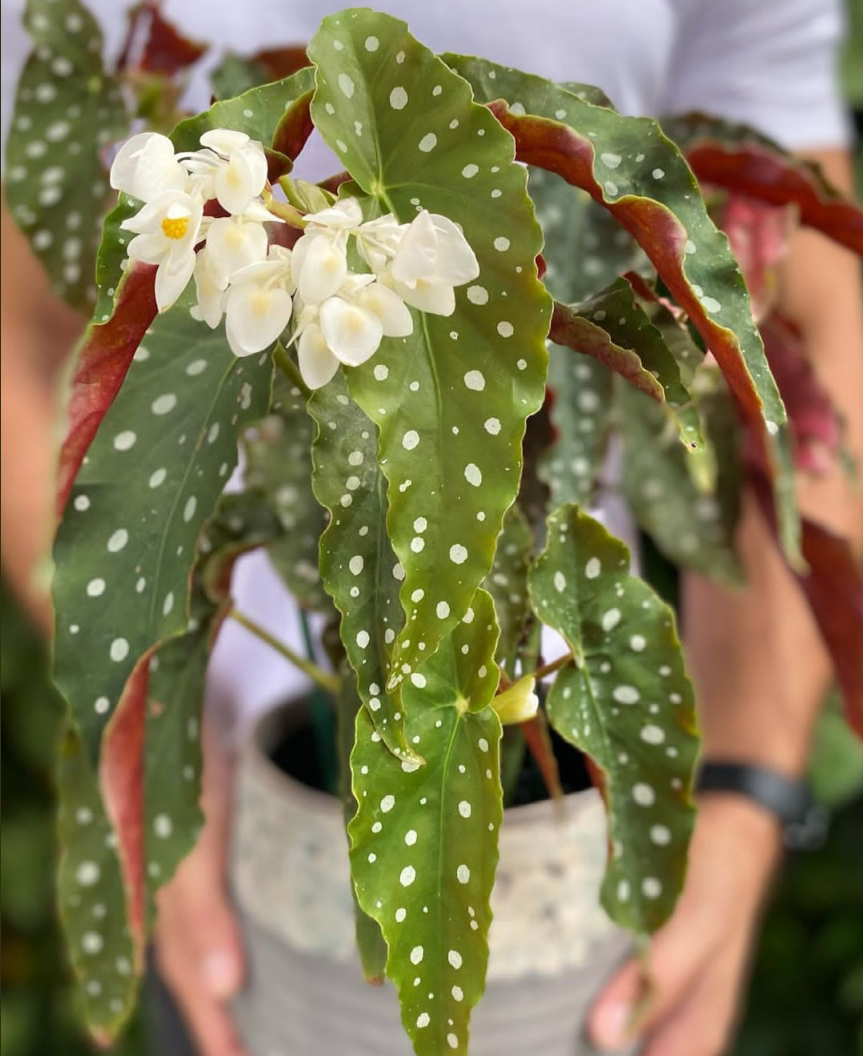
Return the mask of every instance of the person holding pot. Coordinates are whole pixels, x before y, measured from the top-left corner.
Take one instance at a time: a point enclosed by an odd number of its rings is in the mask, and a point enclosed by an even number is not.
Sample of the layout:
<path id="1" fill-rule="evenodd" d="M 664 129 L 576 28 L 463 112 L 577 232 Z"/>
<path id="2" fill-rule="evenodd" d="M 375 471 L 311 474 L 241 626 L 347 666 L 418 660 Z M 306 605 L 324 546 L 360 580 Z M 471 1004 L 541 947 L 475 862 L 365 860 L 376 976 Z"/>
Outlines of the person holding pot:
<path id="1" fill-rule="evenodd" d="M 843 24 L 839 0 L 604 0 L 533 0 L 529 13 L 519 0 L 475 0 L 467 5 L 441 0 L 379 0 L 377 6 L 408 21 L 413 31 L 433 49 L 472 52 L 561 81 L 579 80 L 601 86 L 625 114 L 653 114 L 699 110 L 750 124 L 820 164 L 835 186 L 850 192 L 849 136 L 835 84 L 834 63 Z M 655 991 L 639 1017 L 640 970 L 629 962 L 607 983 L 595 1003 L 585 1030 L 603 1050 L 627 1046 L 634 1034 L 643 1040 L 645 1056 L 720 1056 L 733 1033 L 761 908 L 780 854 L 782 829 L 771 810 L 746 795 L 716 792 L 703 797 L 693 840 L 687 883 L 675 914 L 653 940 L 650 959 Z M 805 766 L 811 730 L 831 671 L 814 626 L 753 502 L 745 503 L 739 543 L 750 585 L 735 593 L 691 573 L 682 578 L 687 654 L 699 698 L 706 760 L 731 760 L 797 779 Z M 161 893 L 155 945 L 161 974 L 174 995 L 202 1056 L 242 1056 L 226 1003 L 243 986 L 243 950 L 225 886 L 229 826 L 231 745 L 262 708 L 290 693 L 287 672 L 268 654 L 249 659 L 256 646 L 239 626 L 228 626 L 217 649 L 210 678 L 211 721 L 205 773 L 206 826 L 199 843 Z M 4 573 L 47 628 L 51 622 L 44 586 L 35 573 L 50 551 L 52 468 L 57 376 L 84 321 L 52 299 L 40 267 L 3 203 L 2 552 Z M 797 234 L 782 274 L 782 309 L 801 329 L 820 380 L 847 421 L 849 447 L 863 463 L 863 322 L 858 265 L 851 255 L 811 231 Z M 309 39 L 322 16 L 343 5 L 322 0 L 292 3 L 167 0 L 163 14 L 191 36 L 243 53 Z M 863 546 L 861 496 L 849 500 L 838 472 L 801 482 L 802 509 Z M 284 633 L 293 609 L 262 558 L 251 557 L 239 569 L 235 589 L 243 611 Z M 24 0 L 3 0 L 3 140 L 18 74 L 29 47 L 17 24 Z M 113 0 L 90 3 L 115 50 L 124 32 L 124 12 Z M 209 99 L 206 58 L 190 79 L 190 106 L 201 109 Z M 231 675 L 240 667 L 257 673 L 251 685 Z"/>

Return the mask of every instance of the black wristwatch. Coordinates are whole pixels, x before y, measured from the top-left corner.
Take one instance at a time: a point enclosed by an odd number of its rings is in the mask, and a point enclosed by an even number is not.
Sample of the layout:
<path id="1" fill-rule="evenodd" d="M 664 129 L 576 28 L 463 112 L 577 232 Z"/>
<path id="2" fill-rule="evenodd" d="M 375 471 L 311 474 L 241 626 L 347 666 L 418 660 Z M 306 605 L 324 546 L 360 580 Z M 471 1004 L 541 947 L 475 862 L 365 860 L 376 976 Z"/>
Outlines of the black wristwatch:
<path id="1" fill-rule="evenodd" d="M 785 845 L 790 849 L 815 850 L 823 844 L 829 826 L 829 813 L 815 803 L 808 785 L 804 780 L 796 780 L 769 768 L 750 764 L 722 761 L 706 761 L 701 766 L 696 784 L 697 793 L 722 792 L 735 793 L 746 797 L 777 817 L 783 827 Z"/>

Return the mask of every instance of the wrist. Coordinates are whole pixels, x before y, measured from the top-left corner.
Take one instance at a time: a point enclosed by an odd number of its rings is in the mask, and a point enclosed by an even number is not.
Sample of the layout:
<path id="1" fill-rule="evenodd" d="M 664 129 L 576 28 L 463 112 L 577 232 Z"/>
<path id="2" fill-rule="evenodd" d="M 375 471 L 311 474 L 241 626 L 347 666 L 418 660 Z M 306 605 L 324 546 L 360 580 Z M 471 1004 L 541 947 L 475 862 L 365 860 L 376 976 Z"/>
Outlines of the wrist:
<path id="1" fill-rule="evenodd" d="M 735 760 L 708 760 L 701 763 L 695 787 L 702 799 L 718 795 L 746 803 L 750 810 L 770 819 L 787 847 L 811 849 L 821 844 L 825 833 L 826 816 L 814 802 L 808 783 L 804 780 L 792 778 L 774 768 L 746 763 Z"/>
<path id="2" fill-rule="evenodd" d="M 732 856 L 737 872 L 750 874 L 751 883 L 742 887 L 761 893 L 766 889 L 781 859 L 783 851 L 783 827 L 777 818 L 756 804 L 736 794 L 713 792 L 699 795 L 696 843 L 708 833 L 718 847 L 744 849 L 746 853 L 736 853 Z"/>

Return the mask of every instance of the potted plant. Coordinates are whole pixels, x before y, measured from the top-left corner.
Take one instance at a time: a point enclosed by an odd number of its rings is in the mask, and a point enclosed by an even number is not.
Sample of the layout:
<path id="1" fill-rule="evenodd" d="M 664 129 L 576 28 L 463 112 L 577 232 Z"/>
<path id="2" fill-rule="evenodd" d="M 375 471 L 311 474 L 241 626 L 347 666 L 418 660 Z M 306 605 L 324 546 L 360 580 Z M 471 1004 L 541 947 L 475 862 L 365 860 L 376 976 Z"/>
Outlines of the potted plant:
<path id="1" fill-rule="evenodd" d="M 208 653 L 224 619 L 255 625 L 231 605 L 230 571 L 237 554 L 265 545 L 302 605 L 331 615 L 330 673 L 298 658 L 332 692 L 343 737 L 351 871 L 366 973 L 395 983 L 406 1032 L 418 1053 L 468 1052 L 470 1012 L 482 996 L 503 799 L 501 748 L 504 723 L 522 729 L 553 788 L 555 772 L 544 723 L 587 755 L 608 812 L 608 855 L 600 899 L 611 920 L 639 936 L 655 931 L 671 913 L 684 876 L 697 742 L 694 702 L 671 609 L 630 567 L 630 551 L 587 512 L 614 425 L 623 437 L 625 489 L 640 522 L 672 560 L 728 579 L 740 575 L 731 540 L 743 477 L 751 481 L 776 528 L 777 543 L 809 592 L 858 727 L 861 720 L 859 573 L 844 542 L 799 521 L 792 494 L 792 431 L 770 367 L 785 381 L 788 407 L 811 411 L 796 450 L 814 436 L 836 456 L 842 435 L 786 329 L 773 323 L 766 356 L 742 271 L 710 213 L 751 232 L 786 232 L 788 210 L 859 251 L 863 246 L 861 213 L 767 140 L 698 116 L 668 127 L 619 115 L 595 88 L 557 84 L 476 58 L 434 55 L 393 18 L 360 8 L 327 18 L 307 50 L 312 66 L 220 101 L 170 132 L 134 135 L 113 159 L 110 181 L 121 197 L 105 221 L 91 291 L 73 201 L 107 193 L 98 149 L 125 137 L 125 109 L 94 48 L 77 49 L 75 32 L 99 35 L 78 3 L 63 3 L 79 28 L 65 37 L 33 2 L 27 16 L 38 46 L 23 78 L 8 163 L 11 207 L 67 297 L 95 307 L 75 365 L 60 463 L 55 581 L 55 677 L 70 706 L 70 728 L 60 763 L 61 908 L 94 1033 L 110 1039 L 133 1003 L 156 891 L 191 847 L 199 824 L 200 708 Z M 346 170 L 315 186 L 291 179 L 291 167 L 315 126 Z M 55 80 L 73 74 L 81 95 L 72 118 L 54 114 Z M 223 496 L 241 441 L 247 454 L 244 491 Z M 751 289 L 769 291 L 763 257 L 742 261 Z M 542 626 L 566 643 L 559 659 L 542 662 Z M 172 110 L 148 81 L 142 94 L 158 121 Z M 544 709 L 537 711 L 539 680 L 549 679 Z M 714 187 L 708 209 L 695 175 Z"/>

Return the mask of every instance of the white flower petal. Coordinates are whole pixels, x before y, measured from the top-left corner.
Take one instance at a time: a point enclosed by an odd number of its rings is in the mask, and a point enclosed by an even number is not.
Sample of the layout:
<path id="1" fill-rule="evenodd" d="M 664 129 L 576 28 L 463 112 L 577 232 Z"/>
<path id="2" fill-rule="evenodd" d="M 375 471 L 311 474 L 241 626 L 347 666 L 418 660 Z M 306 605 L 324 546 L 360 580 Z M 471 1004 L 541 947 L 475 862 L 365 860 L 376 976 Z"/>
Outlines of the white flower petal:
<path id="1" fill-rule="evenodd" d="M 327 208 L 307 215 L 305 220 L 310 224 L 340 230 L 352 230 L 358 227 L 362 222 L 362 211 L 358 201 L 350 197 L 346 197 Z"/>
<path id="2" fill-rule="evenodd" d="M 224 288 L 220 286 L 212 271 L 209 251 L 206 247 L 198 253 L 194 274 L 196 286 L 197 302 L 191 311 L 195 318 L 205 322 L 211 329 L 215 329 L 221 321 L 224 309 L 225 295 Z"/>
<path id="3" fill-rule="evenodd" d="M 377 275 L 385 270 L 397 251 L 404 234 L 408 228 L 408 224 L 400 224 L 391 213 L 364 223 L 356 231 L 356 240 L 359 253 Z"/>
<path id="4" fill-rule="evenodd" d="M 183 190 L 188 175 L 176 158 L 173 144 L 169 138 L 157 133 L 148 132 L 133 136 L 123 145 L 115 158 L 111 168 L 110 179 L 111 186 L 146 202 L 167 190 Z"/>
<path id="5" fill-rule="evenodd" d="M 326 299 L 335 295 L 347 277 L 348 271 L 345 249 L 327 235 L 307 233 L 300 238 L 294 248 L 294 273 L 300 295 L 304 303 L 308 305 L 318 304 Z"/>
<path id="6" fill-rule="evenodd" d="M 323 387 L 335 374 L 339 366 L 339 362 L 330 350 L 318 325 L 312 323 L 304 328 L 298 340 L 298 360 L 300 372 L 307 386 L 314 390 Z"/>
<path id="7" fill-rule="evenodd" d="M 479 273 L 479 266 L 475 254 L 459 228 L 446 217 L 423 210 L 419 213 L 403 236 L 391 266 L 392 276 L 396 281 L 410 285 L 420 281 L 433 281 L 449 286 L 461 285 L 477 277 Z"/>
<path id="8" fill-rule="evenodd" d="M 293 263 L 291 250 L 273 243 L 269 248 L 266 260 L 253 263 L 241 268 L 231 276 L 231 283 L 235 285 L 251 282 L 261 285 L 276 285 L 290 293 L 294 291 L 295 285 L 292 276 Z"/>
<path id="9" fill-rule="evenodd" d="M 331 297 L 322 304 L 320 310 L 320 327 L 328 346 L 339 361 L 349 366 L 357 366 L 369 359 L 378 349 L 383 333 L 383 329 L 380 319 L 370 311 L 356 305 L 351 304 L 338 297 Z"/>
<path id="10" fill-rule="evenodd" d="M 186 215 L 189 219 L 189 223 L 181 237 L 196 236 L 200 229 L 203 213 L 201 202 L 182 191 L 172 189 L 163 192 L 145 204 L 139 212 L 122 222 L 121 228 L 138 233 L 155 233 L 161 231 L 164 235 L 163 220 L 168 219 L 179 219 Z"/>
<path id="11" fill-rule="evenodd" d="M 432 281 L 428 282 L 420 280 L 412 287 L 397 282 L 393 284 L 394 291 L 403 299 L 406 304 L 428 313 L 443 316 L 451 316 L 455 310 L 455 294 L 452 286 Z"/>
<path id="12" fill-rule="evenodd" d="M 438 254 L 435 276 L 438 280 L 454 286 L 462 285 L 476 278 L 480 271 L 477 259 L 470 245 L 459 228 L 447 217 L 437 214 L 431 214 L 431 219 L 436 233 Z"/>
<path id="13" fill-rule="evenodd" d="M 229 288 L 225 309 L 226 321 L 226 333 L 230 346 L 237 356 L 252 355 L 269 347 L 282 333 L 290 320 L 292 309 L 291 295 L 282 289 L 264 289 L 251 282 Z"/>
<path id="14" fill-rule="evenodd" d="M 225 157 L 229 157 L 234 151 L 250 142 L 250 137 L 245 133 L 227 129 L 211 129 L 200 136 L 200 144 Z"/>
<path id="15" fill-rule="evenodd" d="M 192 276 L 196 261 L 196 255 L 193 248 L 180 257 L 164 259 L 157 269 L 155 280 L 155 298 L 159 312 L 163 312 L 172 307 L 182 294 Z"/>
<path id="16" fill-rule="evenodd" d="M 138 260 L 150 264 L 159 264 L 165 255 L 164 238 L 160 232 L 138 234 L 128 243 L 127 254 L 130 260 Z"/>
<path id="17" fill-rule="evenodd" d="M 392 263 L 392 275 L 398 282 L 413 283 L 420 279 L 431 279 L 435 274 L 438 254 L 437 235 L 431 216 L 426 210 L 422 210 L 404 233 Z"/>
<path id="18" fill-rule="evenodd" d="M 413 333 L 413 319 L 409 310 L 400 296 L 392 290 L 376 282 L 364 288 L 357 296 L 357 303 L 375 314 L 381 322 L 384 336 L 391 337 L 404 337 Z"/>
<path id="19" fill-rule="evenodd" d="M 268 247 L 268 237 L 264 226 L 256 221 L 244 222 L 240 217 L 214 219 L 210 225 L 207 236 L 207 244 L 209 267 L 216 282 L 222 290 L 227 286 L 229 278 L 241 269 L 249 265 L 266 259 Z"/>
<path id="20" fill-rule="evenodd" d="M 272 214 L 261 201 L 253 200 L 242 215 L 243 219 L 248 221 L 255 220 L 262 223 L 286 223 L 283 219 Z"/>
<path id="21" fill-rule="evenodd" d="M 232 214 L 239 214 L 248 208 L 254 198 L 262 192 L 266 177 L 266 161 L 263 159 L 263 171 L 258 163 L 256 154 L 243 150 L 235 151 L 227 161 L 219 165 L 214 175 L 213 184 L 216 198 L 225 210 Z"/>

